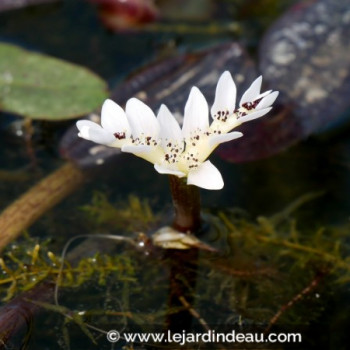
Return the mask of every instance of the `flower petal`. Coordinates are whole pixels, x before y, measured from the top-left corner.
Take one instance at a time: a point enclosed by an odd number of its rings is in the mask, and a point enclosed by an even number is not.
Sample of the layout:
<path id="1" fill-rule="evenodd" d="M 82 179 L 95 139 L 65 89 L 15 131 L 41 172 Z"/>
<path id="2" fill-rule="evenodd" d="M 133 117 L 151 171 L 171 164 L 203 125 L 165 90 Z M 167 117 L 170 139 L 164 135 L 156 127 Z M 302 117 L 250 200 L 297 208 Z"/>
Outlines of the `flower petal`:
<path id="1" fill-rule="evenodd" d="M 132 130 L 132 135 L 136 138 L 142 136 L 149 136 L 157 138 L 159 134 L 159 123 L 154 114 L 152 110 L 146 104 L 136 98 L 132 98 L 127 101 L 126 106 L 126 114 Z"/>
<path id="2" fill-rule="evenodd" d="M 195 185 L 202 188 L 207 189 L 214 190 L 218 190 L 223 188 L 224 184 L 221 174 L 217 168 L 208 160 L 207 160 L 194 170 L 191 170 L 188 175 L 187 184 L 191 185 Z"/>
<path id="3" fill-rule="evenodd" d="M 183 124 L 182 133 L 185 138 L 190 137 L 192 132 L 195 132 L 199 130 L 203 131 L 207 130 L 209 126 L 208 109 L 208 105 L 206 99 L 197 87 L 192 87 L 190 94 L 185 106 L 184 120 Z"/>
<path id="4" fill-rule="evenodd" d="M 270 94 L 273 90 L 268 90 L 264 92 L 259 94 L 256 98 L 255 100 L 261 99 L 265 97 Z"/>
<path id="5" fill-rule="evenodd" d="M 131 153 L 153 164 L 156 164 L 161 162 L 164 158 L 164 150 L 158 145 L 155 146 L 151 145 L 146 145 L 140 144 L 138 145 L 130 144 L 128 145 L 123 145 L 121 148 L 122 151 L 127 153 Z"/>
<path id="6" fill-rule="evenodd" d="M 250 113 L 245 116 L 239 118 L 238 121 L 238 122 L 242 123 L 259 118 L 268 113 L 272 108 L 273 107 L 268 107 L 270 108 L 266 108 L 258 110 L 257 110 L 254 112 Z"/>
<path id="7" fill-rule="evenodd" d="M 243 136 L 244 135 L 240 132 L 230 132 L 232 133 L 216 135 L 210 137 L 209 142 L 210 147 L 214 147 L 214 148 L 220 144 L 226 142 L 236 139 Z"/>
<path id="8" fill-rule="evenodd" d="M 242 97 L 239 104 L 241 107 L 243 103 L 255 101 L 254 100 L 259 96 L 260 93 L 262 81 L 262 76 L 259 76 L 251 85 L 245 92 Z"/>
<path id="9" fill-rule="evenodd" d="M 228 110 L 231 115 L 235 109 L 236 99 L 236 86 L 231 75 L 227 70 L 220 77 L 216 87 L 215 99 L 213 105 L 211 109 L 211 114 L 214 119 L 218 111 L 224 111 Z"/>
<path id="10" fill-rule="evenodd" d="M 146 154 L 151 152 L 154 148 L 153 146 L 143 145 L 126 145 L 122 146 L 121 150 L 126 153 L 131 153 L 136 155 L 141 154 Z"/>
<path id="11" fill-rule="evenodd" d="M 76 125 L 80 132 L 84 127 L 91 128 L 100 128 L 102 127 L 98 124 L 90 120 L 80 120 L 76 122 Z"/>
<path id="12" fill-rule="evenodd" d="M 269 107 L 273 104 L 277 97 L 278 97 L 279 93 L 278 91 L 275 91 L 266 96 L 260 101 L 256 107 L 257 110 L 262 109 L 268 107 Z"/>
<path id="13" fill-rule="evenodd" d="M 169 174 L 174 175 L 179 177 L 183 177 L 187 175 L 186 174 L 180 171 L 167 168 L 161 165 L 157 164 L 155 164 L 154 167 L 157 172 L 161 174 Z"/>
<path id="14" fill-rule="evenodd" d="M 158 113 L 157 119 L 158 119 L 160 126 L 160 134 L 162 141 L 162 145 L 164 149 L 169 142 L 169 140 L 174 141 L 182 145 L 182 136 L 181 129 L 178 123 L 172 114 L 166 106 L 162 104 Z"/>
<path id="15" fill-rule="evenodd" d="M 115 138 L 113 134 L 105 130 L 99 125 L 91 121 L 87 120 L 81 120 L 76 123 L 77 127 L 79 130 L 78 136 L 87 140 L 93 141 L 93 142 L 101 144 L 106 145 L 112 144 L 115 140 Z"/>
<path id="16" fill-rule="evenodd" d="M 117 104 L 113 100 L 107 99 L 104 103 L 102 107 L 101 114 L 101 124 L 104 129 L 112 133 L 121 132 L 125 133 L 126 138 L 130 138 L 131 131 L 126 115 L 123 109 Z"/>

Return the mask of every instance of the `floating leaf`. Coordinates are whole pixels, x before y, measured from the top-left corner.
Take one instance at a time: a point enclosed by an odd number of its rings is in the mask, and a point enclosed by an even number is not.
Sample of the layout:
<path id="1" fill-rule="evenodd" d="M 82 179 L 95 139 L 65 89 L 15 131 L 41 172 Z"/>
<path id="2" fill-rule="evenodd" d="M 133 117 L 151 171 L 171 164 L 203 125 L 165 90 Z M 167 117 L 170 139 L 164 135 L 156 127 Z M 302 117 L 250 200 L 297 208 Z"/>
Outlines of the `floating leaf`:
<path id="1" fill-rule="evenodd" d="M 96 75 L 85 68 L 37 53 L 31 52 L 9 44 L 0 43 L 0 110 L 22 115 L 31 119 L 57 120 L 74 118 L 90 112 L 99 107 L 107 95 L 106 83 Z"/>

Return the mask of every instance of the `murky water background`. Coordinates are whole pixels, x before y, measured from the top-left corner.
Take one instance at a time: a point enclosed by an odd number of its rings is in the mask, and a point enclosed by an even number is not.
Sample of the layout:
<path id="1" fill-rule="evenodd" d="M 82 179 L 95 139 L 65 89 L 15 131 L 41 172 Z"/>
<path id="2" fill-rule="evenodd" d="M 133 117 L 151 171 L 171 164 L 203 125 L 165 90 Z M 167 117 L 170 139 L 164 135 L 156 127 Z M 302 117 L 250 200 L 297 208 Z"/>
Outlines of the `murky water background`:
<path id="1" fill-rule="evenodd" d="M 212 156 L 212 161 L 222 172 L 225 183 L 224 191 L 202 191 L 202 202 L 206 212 L 213 215 L 228 208 L 240 208 L 251 221 L 260 216 L 272 216 L 306 193 L 324 191 L 323 195 L 305 204 L 294 213 L 299 231 L 311 232 L 321 227 L 335 227 L 345 232 L 340 243 L 343 257 L 348 255 L 349 188 L 350 184 L 349 127 L 344 123 L 337 128 L 314 136 L 272 157 L 245 164 L 234 164 L 226 162 L 217 156 Z M 79 1 L 65 1 L 57 4 L 0 14 L 0 39 L 86 66 L 107 80 L 112 85 L 140 66 L 165 52 L 173 50 L 169 42 L 178 43 L 181 52 L 231 38 L 222 34 L 208 39 L 200 35 L 165 33 L 112 34 L 104 29 L 97 18 L 93 6 Z M 107 225 L 99 229 L 86 220 L 86 213 L 80 208 L 91 203 L 95 192 L 102 192 L 111 203 L 126 203 L 129 194 L 148 200 L 154 213 L 161 213 L 163 223 L 171 219 L 171 203 L 167 177 L 155 173 L 152 166 L 132 156 L 116 160 L 89 178 L 86 183 L 29 228 L 29 235 L 39 242 L 48 241 L 48 247 L 58 255 L 66 241 L 74 235 L 104 230 Z M 16 127 L 22 128 L 20 119 L 2 112 L 0 126 L 0 161 L 1 167 L 0 194 L 0 208 L 4 208 L 39 180 L 64 163 L 58 152 L 59 139 L 72 122 L 48 123 L 35 121 L 33 138 L 29 143 L 20 135 L 16 135 Z M 139 281 L 135 284 L 109 277 L 104 285 L 98 286 L 95 279 L 62 295 L 61 304 L 73 310 L 119 310 L 130 307 L 134 314 L 151 314 L 167 305 L 168 273 L 163 257 L 157 255 L 150 260 L 140 252 L 116 244 L 115 255 L 129 254 L 131 261 L 142 267 L 131 277 Z M 316 290 L 305 296 L 305 300 L 293 310 L 297 316 L 293 319 L 297 329 L 302 329 L 307 335 L 307 344 L 302 349 L 315 349 L 325 344 L 328 349 L 346 349 L 347 339 L 349 301 L 348 282 L 337 284 L 332 276 L 327 276 Z M 66 328 L 62 314 L 48 311 L 34 322 L 28 349 L 66 349 L 69 333 L 71 349 L 110 349 L 111 345 L 100 337 L 98 347 L 72 322 Z M 214 287 L 205 285 L 205 281 L 210 272 L 199 263 L 198 304 L 194 303 L 209 324 L 226 323 L 229 316 L 237 322 L 242 312 L 244 282 L 230 287 L 232 276 L 223 285 L 217 285 L 217 295 Z M 88 317 L 88 322 L 105 329 L 116 325 L 116 321 L 111 315 Z M 219 303 L 237 291 L 236 311 L 222 304 L 222 310 L 217 309 Z M 223 251 L 223 258 L 233 253 L 239 257 L 239 246 L 232 248 L 228 242 Z M 250 306 L 252 310 L 264 309 L 263 301 L 257 296 L 260 288 L 255 288 L 253 300 L 260 300 L 260 306 Z M 271 299 L 279 300 L 278 305 L 289 302 L 276 290 L 276 295 L 270 295 Z M 240 38 L 248 47 L 253 48 L 256 37 Z M 289 267 L 284 265 L 280 283 L 288 280 Z M 309 273 L 314 267 L 305 267 L 304 286 L 308 284 Z M 236 269 L 251 269 L 254 263 L 241 264 Z M 209 232 L 207 239 L 214 245 L 213 231 Z M 303 314 L 314 313 L 315 317 L 303 319 Z M 111 233 L 128 234 L 117 228 Z M 248 321 L 254 316 L 248 312 L 244 315 Z M 215 261 L 216 258 L 204 257 L 203 261 Z M 211 305 L 210 294 L 217 299 Z M 161 315 L 156 321 L 164 320 L 167 316 Z M 261 262 L 266 258 L 260 256 L 255 258 Z M 225 240 L 225 233 L 217 241 Z M 322 297 L 315 302 L 316 294 Z M 156 272 L 154 261 L 159 264 Z M 290 276 L 294 273 L 291 265 Z M 206 290 L 210 296 L 204 297 Z"/>

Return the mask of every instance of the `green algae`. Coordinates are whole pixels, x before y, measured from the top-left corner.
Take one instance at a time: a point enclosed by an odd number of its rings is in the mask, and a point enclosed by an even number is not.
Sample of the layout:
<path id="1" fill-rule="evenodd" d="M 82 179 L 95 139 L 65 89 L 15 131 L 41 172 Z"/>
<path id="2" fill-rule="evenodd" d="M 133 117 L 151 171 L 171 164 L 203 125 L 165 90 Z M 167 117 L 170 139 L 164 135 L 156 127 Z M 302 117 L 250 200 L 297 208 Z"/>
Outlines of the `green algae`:
<path id="1" fill-rule="evenodd" d="M 215 248 L 217 252 L 200 251 L 199 259 L 186 264 L 181 259 L 181 254 L 170 256 L 154 246 L 139 250 L 117 243 L 114 253 L 97 253 L 80 259 L 74 264 L 64 263 L 60 285 L 63 295 L 60 301 L 64 306 L 55 306 L 55 311 L 43 303 L 42 307 L 63 317 L 62 332 L 78 338 L 80 332 L 68 325 L 75 324 L 81 329 L 90 325 L 107 331 L 111 324 L 146 330 L 164 325 L 169 315 L 184 312 L 191 314 L 197 327 L 219 327 L 258 326 L 265 331 L 273 327 L 306 327 L 322 317 L 332 296 L 348 284 L 350 276 L 349 243 L 346 236 L 350 228 L 349 222 L 325 227 L 311 228 L 298 222 L 298 213 L 304 204 L 310 201 L 316 201 L 321 194 L 308 194 L 298 199 L 279 212 L 269 217 L 261 216 L 254 220 L 247 213 L 240 209 L 207 210 L 204 215 L 208 227 L 200 238 Z M 27 290 L 44 280 L 57 281 L 61 259 L 49 249 L 50 242 L 39 243 L 28 237 L 27 243 L 5 252 L 1 261 L 2 272 L 0 276 L 1 298 L 8 300 L 21 291 Z M 147 203 L 133 197 L 123 206 L 114 206 L 103 196 L 97 196 L 91 205 L 85 208 L 89 214 L 94 213 L 99 225 L 106 228 L 120 222 L 116 215 L 120 214 L 129 234 L 154 223 L 155 217 Z M 187 288 L 186 292 L 177 294 L 181 305 L 170 305 L 168 300 L 170 271 L 175 262 L 181 267 L 176 278 Z M 188 279 L 188 268 L 197 274 L 195 285 Z M 96 330 L 88 334 L 82 329 L 88 338 L 97 336 Z M 65 297 L 63 291 L 69 289 L 69 300 Z M 102 202 L 105 213 L 98 210 Z M 77 319 L 71 313 L 80 315 Z"/>
<path id="2" fill-rule="evenodd" d="M 83 206 L 82 209 L 86 214 L 87 220 L 88 220 L 99 229 L 103 228 L 116 230 L 117 229 L 130 232 L 139 231 L 144 231 L 148 229 L 158 221 L 159 217 L 155 214 L 153 212 L 148 201 L 145 199 L 142 200 L 134 195 L 129 195 L 126 203 L 112 203 L 108 200 L 106 195 L 100 192 L 95 192 L 93 196 L 91 204 Z"/>

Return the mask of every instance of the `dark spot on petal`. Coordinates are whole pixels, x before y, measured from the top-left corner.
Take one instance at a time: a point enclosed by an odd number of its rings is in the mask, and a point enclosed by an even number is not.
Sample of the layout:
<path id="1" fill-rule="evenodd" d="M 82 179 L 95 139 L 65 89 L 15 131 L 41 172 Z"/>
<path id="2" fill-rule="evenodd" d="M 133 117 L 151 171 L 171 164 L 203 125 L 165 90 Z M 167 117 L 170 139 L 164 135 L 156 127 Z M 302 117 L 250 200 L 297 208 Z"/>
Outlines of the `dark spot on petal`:
<path id="1" fill-rule="evenodd" d="M 117 132 L 113 134 L 115 135 L 114 136 L 119 140 L 125 139 L 126 137 L 125 132 Z"/>

